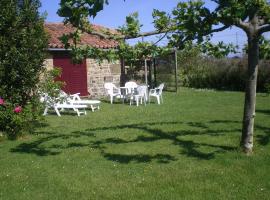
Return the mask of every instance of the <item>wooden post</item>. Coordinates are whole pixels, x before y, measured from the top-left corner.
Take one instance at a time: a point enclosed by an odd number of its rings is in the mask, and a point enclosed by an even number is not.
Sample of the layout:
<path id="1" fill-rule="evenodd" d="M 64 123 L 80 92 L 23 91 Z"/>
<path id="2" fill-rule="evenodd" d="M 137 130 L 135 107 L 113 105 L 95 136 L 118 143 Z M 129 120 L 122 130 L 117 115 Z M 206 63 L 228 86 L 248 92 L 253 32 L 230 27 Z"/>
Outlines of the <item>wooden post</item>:
<path id="1" fill-rule="evenodd" d="M 176 93 L 178 93 L 178 60 L 177 53 L 177 49 L 174 50 L 175 58 L 175 83 Z"/>
<path id="2" fill-rule="evenodd" d="M 124 86 L 126 80 L 125 67 L 125 61 L 122 57 L 121 60 L 121 69 L 120 82 L 120 86 Z"/>
<path id="3" fill-rule="evenodd" d="M 152 71 L 153 65 L 153 57 L 150 61 L 149 70 L 149 84 L 150 88 L 152 88 L 153 82 L 153 77 L 152 73 L 153 69 Z"/>
<path id="4" fill-rule="evenodd" d="M 148 85 L 148 76 L 147 65 L 147 61 L 145 58 L 145 84 Z"/>
<path id="5" fill-rule="evenodd" d="M 157 79 L 156 74 L 157 76 L 156 65 L 156 61 L 155 57 L 153 61 L 154 63 L 154 87 L 157 87 Z"/>

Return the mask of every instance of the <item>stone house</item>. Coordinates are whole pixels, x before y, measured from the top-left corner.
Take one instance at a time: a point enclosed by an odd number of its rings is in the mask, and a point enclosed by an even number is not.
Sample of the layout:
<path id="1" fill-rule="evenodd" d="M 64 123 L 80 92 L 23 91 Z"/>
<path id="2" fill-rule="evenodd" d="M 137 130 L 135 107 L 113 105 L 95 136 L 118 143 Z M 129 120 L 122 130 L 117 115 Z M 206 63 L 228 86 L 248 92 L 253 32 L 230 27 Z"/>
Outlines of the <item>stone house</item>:
<path id="1" fill-rule="evenodd" d="M 87 96 L 95 98 L 103 96 L 105 95 L 104 86 L 104 82 L 112 82 L 118 85 L 120 84 L 121 66 L 120 61 L 114 63 L 110 63 L 106 61 L 99 63 L 93 59 L 86 59 L 80 64 L 72 64 L 71 60 L 70 51 L 65 49 L 63 44 L 59 39 L 63 34 L 67 34 L 73 31 L 75 29 L 71 26 L 60 23 L 46 23 L 45 28 L 49 35 L 49 46 L 48 50 L 49 54 L 45 62 L 45 66 L 47 69 L 51 69 L 54 67 L 60 67 L 62 70 L 62 75 L 58 78 L 65 82 L 65 87 L 62 89 L 66 92 L 71 94 L 80 92 L 81 96 Z M 81 45 L 88 45 L 106 50 L 106 49 L 117 48 L 118 44 L 116 41 L 112 40 L 104 39 L 98 36 L 84 33 L 81 39 Z M 115 30 L 105 28 L 97 25 L 93 25 L 94 31 L 106 31 L 115 32 Z"/>

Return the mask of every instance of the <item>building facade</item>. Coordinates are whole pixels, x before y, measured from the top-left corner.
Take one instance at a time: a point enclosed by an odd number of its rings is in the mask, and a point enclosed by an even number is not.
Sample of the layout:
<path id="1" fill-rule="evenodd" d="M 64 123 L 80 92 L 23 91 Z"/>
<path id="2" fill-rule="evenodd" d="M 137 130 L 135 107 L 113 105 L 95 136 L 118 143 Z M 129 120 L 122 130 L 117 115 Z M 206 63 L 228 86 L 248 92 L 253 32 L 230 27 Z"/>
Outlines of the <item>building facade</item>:
<path id="1" fill-rule="evenodd" d="M 70 51 L 65 49 L 64 46 L 59 39 L 63 34 L 68 34 L 74 30 L 71 26 L 67 26 L 61 23 L 49 23 L 45 25 L 46 32 L 47 30 L 49 37 L 49 53 L 47 58 L 44 64 L 47 70 L 57 67 L 61 68 L 62 72 L 61 77 L 58 79 L 65 82 L 64 91 L 70 94 L 75 93 L 80 93 L 81 96 L 88 96 L 92 98 L 97 98 L 101 97 L 105 95 L 104 84 L 106 82 L 112 82 L 117 85 L 120 85 L 121 67 L 120 60 L 113 63 L 106 61 L 100 63 L 93 59 L 87 59 L 83 60 L 81 64 L 73 64 L 70 55 Z M 118 44 L 117 42 L 113 40 L 103 39 L 98 36 L 84 33 L 82 36 L 80 45 L 88 45 L 106 50 L 107 49 L 117 48 Z M 97 31 L 108 31 L 116 33 L 114 30 L 105 28 L 100 26 L 94 25 L 93 28 Z"/>

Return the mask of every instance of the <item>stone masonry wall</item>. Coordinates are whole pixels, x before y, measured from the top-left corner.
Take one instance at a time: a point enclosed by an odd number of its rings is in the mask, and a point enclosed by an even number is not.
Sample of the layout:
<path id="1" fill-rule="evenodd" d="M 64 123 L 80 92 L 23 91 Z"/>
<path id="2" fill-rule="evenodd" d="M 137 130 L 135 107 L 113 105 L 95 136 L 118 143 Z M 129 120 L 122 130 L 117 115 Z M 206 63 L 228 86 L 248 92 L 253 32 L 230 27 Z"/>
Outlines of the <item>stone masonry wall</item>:
<path id="1" fill-rule="evenodd" d="M 43 64 L 46 69 L 49 70 L 53 69 L 53 56 L 52 55 L 48 55 L 48 56 L 44 62 Z"/>
<path id="2" fill-rule="evenodd" d="M 87 59 L 86 64 L 87 62 L 87 78 L 88 84 L 87 82 L 88 88 L 88 93 L 89 91 L 91 97 L 98 98 L 105 96 L 105 92 L 104 85 L 105 82 L 111 82 L 118 86 L 120 85 L 121 66 L 120 62 L 112 63 L 107 62 L 109 61 L 103 61 L 103 62 L 99 64 L 96 60 L 92 59 Z"/>

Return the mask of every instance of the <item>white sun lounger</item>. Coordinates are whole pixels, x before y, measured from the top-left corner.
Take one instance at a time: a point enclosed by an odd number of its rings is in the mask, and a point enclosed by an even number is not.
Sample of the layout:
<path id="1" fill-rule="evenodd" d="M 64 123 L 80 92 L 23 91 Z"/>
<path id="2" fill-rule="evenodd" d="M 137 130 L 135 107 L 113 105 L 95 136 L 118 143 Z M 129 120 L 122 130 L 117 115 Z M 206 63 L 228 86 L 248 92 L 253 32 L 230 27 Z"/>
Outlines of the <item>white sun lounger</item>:
<path id="1" fill-rule="evenodd" d="M 45 103 L 45 109 L 43 115 L 47 115 L 49 109 L 51 108 L 56 112 L 59 117 L 61 116 L 60 111 L 62 111 L 66 109 L 73 109 L 77 114 L 79 116 L 82 114 L 86 115 L 87 114 L 85 108 L 87 108 L 87 105 L 75 105 L 71 103 L 66 101 L 66 100 L 61 99 L 61 97 L 57 98 L 53 98 L 51 97 L 47 94 L 43 94 L 41 98 L 41 102 Z M 81 109 L 83 110 L 80 110 Z"/>
<path id="2" fill-rule="evenodd" d="M 69 95 L 70 99 L 71 100 L 69 100 L 71 104 L 76 105 L 86 105 L 90 106 L 90 107 L 93 113 L 97 108 L 99 110 L 100 109 L 100 105 L 101 101 L 97 100 L 87 100 L 81 99 L 79 95 L 81 93 L 77 93 L 75 94 Z"/>
<path id="3" fill-rule="evenodd" d="M 87 108 L 87 105 L 81 105 L 65 104 L 67 103 L 59 104 L 61 103 L 57 104 L 53 106 L 52 106 L 55 111 L 59 117 L 61 116 L 60 111 L 66 109 L 73 109 L 77 114 L 79 116 L 82 114 L 87 115 L 86 110 L 85 112 L 85 108 Z M 45 110 L 44 111 L 43 115 L 47 115 L 47 114 L 49 107 L 50 106 L 46 106 Z M 81 112 L 80 109 L 83 109 Z"/>

